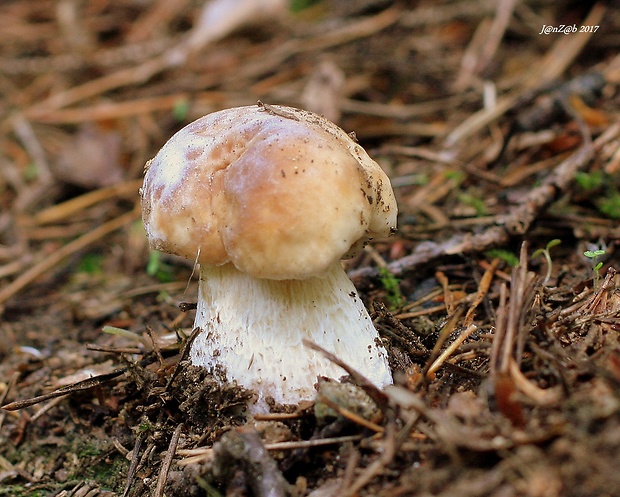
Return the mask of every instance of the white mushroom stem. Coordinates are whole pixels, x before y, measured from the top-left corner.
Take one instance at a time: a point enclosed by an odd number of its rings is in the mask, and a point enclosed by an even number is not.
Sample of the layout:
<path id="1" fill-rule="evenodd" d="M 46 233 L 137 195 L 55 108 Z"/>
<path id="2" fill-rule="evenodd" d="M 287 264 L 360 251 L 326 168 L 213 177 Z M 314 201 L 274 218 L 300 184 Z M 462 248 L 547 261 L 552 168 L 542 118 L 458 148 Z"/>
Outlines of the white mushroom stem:
<path id="1" fill-rule="evenodd" d="M 360 372 L 380 388 L 392 382 L 385 350 L 379 343 L 378 334 L 352 283 L 339 263 L 334 264 L 324 277 L 313 277 L 302 280 L 277 280 L 257 279 L 239 271 L 231 263 L 220 266 L 206 266 L 201 268 L 198 304 L 195 325 L 203 330 L 195 339 L 190 354 L 192 364 L 214 370 L 217 366 L 222 368 L 228 380 L 258 393 L 258 401 L 250 410 L 263 412 L 266 408 L 265 398 L 270 396 L 278 403 L 291 404 L 314 399 L 317 374 L 337 379 L 346 374 L 344 370 L 328 361 L 319 353 L 304 346 L 302 340 L 306 338 L 320 345 Z"/>

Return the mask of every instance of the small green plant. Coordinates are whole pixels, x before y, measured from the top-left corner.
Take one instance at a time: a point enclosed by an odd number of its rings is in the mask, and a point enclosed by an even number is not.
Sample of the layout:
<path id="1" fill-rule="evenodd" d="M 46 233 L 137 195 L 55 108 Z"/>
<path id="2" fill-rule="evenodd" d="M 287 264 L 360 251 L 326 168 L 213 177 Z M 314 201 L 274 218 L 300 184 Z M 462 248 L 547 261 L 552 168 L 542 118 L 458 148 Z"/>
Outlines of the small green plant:
<path id="1" fill-rule="evenodd" d="M 154 426 L 150 421 L 145 418 L 141 422 L 138 427 L 138 431 L 141 433 L 148 433 L 153 431 L 155 427 Z"/>
<path id="2" fill-rule="evenodd" d="M 448 170 L 444 172 L 444 176 L 448 179 L 452 180 L 458 185 L 460 185 L 466 177 L 466 175 L 463 171 L 457 170 Z"/>
<path id="3" fill-rule="evenodd" d="M 592 269 L 594 276 L 594 287 L 597 287 L 600 279 L 600 270 L 603 266 L 603 262 L 598 259 L 605 254 L 605 250 L 599 249 L 592 251 L 588 250 L 584 252 L 584 256 L 592 260 Z"/>
<path id="4" fill-rule="evenodd" d="M 491 259 L 498 258 L 502 260 L 512 267 L 517 267 L 519 264 L 519 260 L 518 256 L 511 252 L 507 250 L 501 249 L 493 249 L 486 251 L 485 255 Z"/>
<path id="5" fill-rule="evenodd" d="M 597 203 L 597 207 L 600 212 L 604 214 L 613 219 L 620 219 L 620 193 L 613 191 L 603 198 Z"/>
<path id="6" fill-rule="evenodd" d="M 102 266 L 103 262 L 103 255 L 99 254 L 90 253 L 83 256 L 79 262 L 77 268 L 78 272 L 86 273 L 92 275 L 98 274 L 102 274 L 103 272 Z"/>
<path id="7" fill-rule="evenodd" d="M 575 180 L 577 184 L 580 188 L 584 190 L 589 191 L 596 189 L 603 185 L 604 181 L 604 176 L 603 172 L 599 170 L 600 171 L 586 172 L 577 172 L 575 176 Z"/>
<path id="8" fill-rule="evenodd" d="M 486 206 L 483 199 L 479 196 L 474 195 L 470 193 L 464 192 L 457 195 L 460 202 L 474 209 L 477 216 L 484 216 L 488 214 Z"/>
<path id="9" fill-rule="evenodd" d="M 174 118 L 177 122 L 181 122 L 185 121 L 189 112 L 190 106 L 189 101 L 184 98 L 180 98 L 175 101 L 172 110 L 172 114 Z"/>
<path id="10" fill-rule="evenodd" d="M 314 6 L 319 3 L 320 0 L 289 0 L 289 8 L 292 13 L 298 13 L 304 10 Z"/>
<path id="11" fill-rule="evenodd" d="M 381 283 L 387 293 L 386 297 L 391 309 L 395 309 L 401 306 L 405 300 L 400 288 L 400 280 L 395 277 L 387 268 L 383 267 L 379 269 L 379 275 Z"/>
<path id="12" fill-rule="evenodd" d="M 544 249 L 542 248 L 537 250 L 532 254 L 531 258 L 534 259 L 541 255 L 545 258 L 547 265 L 547 270 L 543 284 L 544 285 L 548 282 L 551 277 L 552 271 L 552 261 L 550 251 L 550 249 L 560 244 L 561 240 L 557 239 L 553 239 L 547 243 Z"/>
<path id="13" fill-rule="evenodd" d="M 170 282 L 174 280 L 174 271 L 172 266 L 163 262 L 161 253 L 153 250 L 149 253 L 149 258 L 146 269 L 147 274 L 156 278 L 161 282 L 164 283 Z"/>
<path id="14" fill-rule="evenodd" d="M 27 182 L 31 182 L 36 181 L 39 177 L 40 173 L 39 168 L 36 163 L 32 162 L 27 165 L 22 174 L 23 179 Z"/>
<path id="15" fill-rule="evenodd" d="M 590 194 L 595 193 L 597 194 L 592 196 L 592 200 L 599 212 L 612 219 L 620 219 L 620 193 L 617 178 L 600 170 L 589 172 L 578 172 L 575 176 L 575 182 L 582 191 Z"/>

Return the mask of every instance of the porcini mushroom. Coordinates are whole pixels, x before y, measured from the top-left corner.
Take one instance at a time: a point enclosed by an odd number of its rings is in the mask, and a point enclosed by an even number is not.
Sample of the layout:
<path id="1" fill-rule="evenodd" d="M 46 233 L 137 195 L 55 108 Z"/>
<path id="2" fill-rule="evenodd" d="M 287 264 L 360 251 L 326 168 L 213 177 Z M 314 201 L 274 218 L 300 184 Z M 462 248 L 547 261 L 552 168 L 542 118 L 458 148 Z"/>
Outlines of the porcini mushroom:
<path id="1" fill-rule="evenodd" d="M 227 380 L 258 393 L 254 411 L 266 410 L 265 398 L 272 397 L 277 403 L 292 404 L 314 397 L 317 374 L 337 379 L 346 372 L 303 344 L 303 338 L 316 342 L 381 387 L 392 382 L 385 351 L 370 318 L 339 260 L 357 252 L 371 237 L 388 235 L 395 231 L 397 208 L 388 177 L 357 143 L 339 127 L 314 113 L 288 107 L 261 105 L 226 109 L 200 118 L 176 133 L 147 165 L 141 196 L 144 222 L 151 248 L 196 260 L 200 265 L 200 282 L 195 326 L 203 329 L 193 342 L 190 354 L 192 364 L 225 371 Z"/>

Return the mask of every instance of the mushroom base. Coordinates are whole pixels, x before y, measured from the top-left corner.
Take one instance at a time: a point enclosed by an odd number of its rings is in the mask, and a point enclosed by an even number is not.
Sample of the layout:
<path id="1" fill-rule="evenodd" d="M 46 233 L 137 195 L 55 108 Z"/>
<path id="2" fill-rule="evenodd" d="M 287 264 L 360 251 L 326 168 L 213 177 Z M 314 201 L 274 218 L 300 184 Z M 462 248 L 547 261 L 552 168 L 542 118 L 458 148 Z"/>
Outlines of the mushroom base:
<path id="1" fill-rule="evenodd" d="M 379 388 L 392 383 L 386 352 L 379 342 L 378 335 L 367 312 L 352 283 L 338 262 L 322 277 L 314 277 L 303 280 L 261 280 L 240 272 L 232 264 L 201 268 L 198 304 L 195 325 L 203 330 L 195 339 L 190 354 L 192 364 L 214 370 L 219 367 L 224 370 L 227 380 L 258 393 L 257 403 L 249 408 L 254 412 L 269 411 L 265 399 L 271 396 L 277 403 L 291 404 L 314 399 L 316 392 L 314 386 L 319 375 L 337 379 L 346 374 L 344 370 L 330 362 L 319 353 L 304 346 L 302 340 L 306 338 L 318 344 L 361 373 Z"/>

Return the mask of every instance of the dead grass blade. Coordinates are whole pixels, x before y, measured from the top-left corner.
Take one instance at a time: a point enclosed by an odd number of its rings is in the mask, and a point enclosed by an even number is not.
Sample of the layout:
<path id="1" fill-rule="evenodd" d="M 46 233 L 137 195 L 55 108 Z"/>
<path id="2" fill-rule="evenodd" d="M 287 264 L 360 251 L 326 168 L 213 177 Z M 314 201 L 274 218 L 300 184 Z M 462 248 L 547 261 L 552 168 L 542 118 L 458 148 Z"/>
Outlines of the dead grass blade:
<path id="1" fill-rule="evenodd" d="M 140 460 L 140 450 L 143 443 L 146 437 L 146 433 L 139 433 L 136 439 L 134 447 L 132 451 L 132 455 L 129 469 L 128 470 L 125 486 L 122 497 L 127 497 L 133 483 Z"/>
<path id="2" fill-rule="evenodd" d="M 500 258 L 495 258 L 491 263 L 481 278 L 475 298 L 467 312 L 464 321 L 464 326 L 468 327 L 472 325 L 476 309 L 488 293 L 494 275 L 500 262 Z"/>
<path id="3" fill-rule="evenodd" d="M 142 179 L 131 180 L 95 190 L 73 198 L 69 200 L 40 211 L 33 216 L 32 223 L 40 225 L 55 223 L 71 216 L 98 203 L 111 198 L 132 194 L 137 197 L 139 187 L 142 185 Z"/>
<path id="4" fill-rule="evenodd" d="M 359 441 L 367 437 L 360 434 L 358 435 L 349 435 L 338 437 L 322 438 L 306 440 L 288 441 L 269 443 L 264 444 L 265 449 L 269 451 L 280 451 L 289 450 L 308 449 Z M 201 447 L 203 448 L 183 449 L 177 451 L 178 455 L 186 457 L 179 462 L 179 466 L 186 466 L 191 464 L 202 463 L 212 459 L 214 455 L 212 447 Z"/>
<path id="5" fill-rule="evenodd" d="M 461 346 L 463 342 L 473 334 L 479 328 L 475 325 L 471 324 L 462 331 L 454 342 L 451 343 L 444 351 L 430 366 L 426 374 L 431 377 L 451 355 L 455 353 L 457 349 Z"/>
<path id="6" fill-rule="evenodd" d="M 326 396 L 319 394 L 318 401 L 326 405 L 335 411 L 341 416 L 358 425 L 371 430 L 377 433 L 383 433 L 385 428 L 357 414 L 335 402 Z"/>
<path id="7" fill-rule="evenodd" d="M 12 402 L 1 407 L 3 409 L 9 411 L 16 411 L 48 400 L 78 392 L 88 390 L 99 386 L 106 382 L 116 378 L 126 373 L 127 368 L 121 368 L 110 373 L 95 376 L 55 390 L 46 394 L 40 395 L 30 399 Z"/>
<path id="8" fill-rule="evenodd" d="M 441 354 L 441 349 L 456 327 L 458 321 L 464 312 L 464 306 L 458 306 L 440 331 L 439 335 L 428 360 L 427 361 L 420 377 L 420 381 L 424 381 L 428 378 L 430 369 Z"/>
<path id="9" fill-rule="evenodd" d="M 184 425 L 181 422 L 175 429 L 172 436 L 165 456 L 160 468 L 160 471 L 158 476 L 157 485 L 154 493 L 154 497 L 163 497 L 168 475 L 173 459 L 175 455 L 179 439 Z"/>

